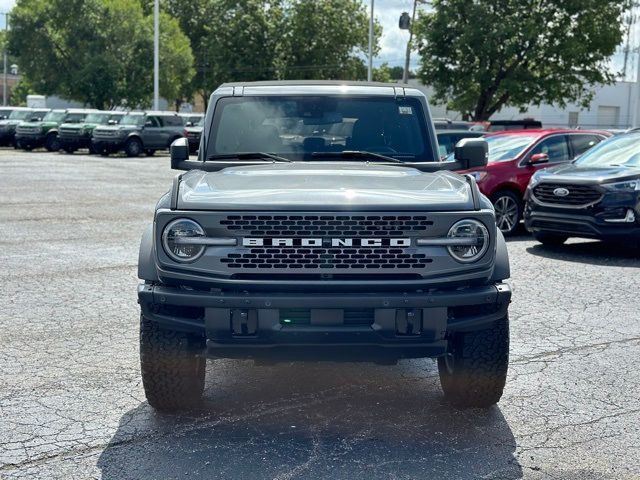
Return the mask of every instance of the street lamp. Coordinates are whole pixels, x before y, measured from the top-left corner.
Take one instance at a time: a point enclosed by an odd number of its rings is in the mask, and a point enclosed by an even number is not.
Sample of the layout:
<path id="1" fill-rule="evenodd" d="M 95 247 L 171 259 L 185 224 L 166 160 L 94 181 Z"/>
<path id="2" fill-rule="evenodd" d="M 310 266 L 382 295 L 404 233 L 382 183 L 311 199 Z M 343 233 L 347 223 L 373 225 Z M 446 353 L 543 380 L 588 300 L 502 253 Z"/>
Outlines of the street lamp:
<path id="1" fill-rule="evenodd" d="M 3 106 L 7 106 L 7 62 L 8 58 L 7 53 L 7 35 L 9 19 L 9 13 L 4 13 L 0 13 L 0 14 L 5 16 L 5 31 L 3 59 Z"/>
<path id="2" fill-rule="evenodd" d="M 369 37 L 368 42 L 368 67 L 367 78 L 370 83 L 372 80 L 372 60 L 373 44 L 374 22 L 374 0 L 371 0 L 370 7 Z"/>
<path id="3" fill-rule="evenodd" d="M 154 66 L 153 89 L 154 87 L 153 102 L 153 107 L 155 111 L 159 110 L 159 0 L 154 0 L 154 59 L 153 57 Z"/>

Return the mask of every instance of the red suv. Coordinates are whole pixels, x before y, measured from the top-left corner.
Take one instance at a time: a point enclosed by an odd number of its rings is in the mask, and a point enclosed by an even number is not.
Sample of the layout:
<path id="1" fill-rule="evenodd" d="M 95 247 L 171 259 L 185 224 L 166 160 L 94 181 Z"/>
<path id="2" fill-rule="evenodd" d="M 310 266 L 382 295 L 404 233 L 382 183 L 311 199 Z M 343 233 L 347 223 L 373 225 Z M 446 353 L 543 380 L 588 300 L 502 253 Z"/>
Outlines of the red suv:
<path id="1" fill-rule="evenodd" d="M 474 176 L 480 189 L 494 204 L 498 228 L 506 235 L 513 233 L 522 219 L 523 205 L 523 197 L 531 177 L 537 170 L 560 163 L 569 162 L 593 146 L 611 135 L 609 132 L 593 130 L 549 129 L 528 129 L 524 130 L 513 130 L 489 134 L 484 137 L 489 145 L 489 164 L 481 169 L 466 170 L 458 173 L 468 173 Z"/>

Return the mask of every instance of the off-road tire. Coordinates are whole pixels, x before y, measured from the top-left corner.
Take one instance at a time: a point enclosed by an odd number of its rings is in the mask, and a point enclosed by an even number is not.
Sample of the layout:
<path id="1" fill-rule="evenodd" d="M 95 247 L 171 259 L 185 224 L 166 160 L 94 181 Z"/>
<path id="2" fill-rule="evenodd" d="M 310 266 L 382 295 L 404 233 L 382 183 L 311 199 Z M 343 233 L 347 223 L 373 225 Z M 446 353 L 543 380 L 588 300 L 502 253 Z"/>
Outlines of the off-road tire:
<path id="1" fill-rule="evenodd" d="M 60 150 L 61 148 L 60 142 L 56 133 L 51 133 L 46 136 L 45 141 L 45 147 L 47 151 L 52 152 L 56 152 Z"/>
<path id="2" fill-rule="evenodd" d="M 476 331 L 454 334 L 449 341 L 449 350 L 447 356 L 438 358 L 438 367 L 442 389 L 447 400 L 456 407 L 465 408 L 473 407 L 482 408 L 487 408 L 495 404 L 500 400 L 505 385 L 508 367 L 509 347 L 509 328 L 508 315 L 493 324 L 490 328 Z"/>
<path id="3" fill-rule="evenodd" d="M 205 378 L 206 357 L 204 353 L 202 339 L 190 335 L 186 333 L 162 329 L 158 325 L 141 315 L 140 322 L 140 350 L 141 370 L 144 390 L 149 404 L 156 409 L 164 411 L 174 411 L 195 408 L 200 402 L 204 388 Z"/>
<path id="4" fill-rule="evenodd" d="M 125 154 L 129 157 L 137 157 L 143 152 L 143 148 L 142 143 L 139 139 L 135 138 L 130 138 L 125 142 L 124 149 Z"/>
<path id="5" fill-rule="evenodd" d="M 548 233 L 544 232 L 537 232 L 533 234 L 533 235 L 536 240 L 544 245 L 551 246 L 557 246 L 561 245 L 566 242 L 569 236 Z"/>

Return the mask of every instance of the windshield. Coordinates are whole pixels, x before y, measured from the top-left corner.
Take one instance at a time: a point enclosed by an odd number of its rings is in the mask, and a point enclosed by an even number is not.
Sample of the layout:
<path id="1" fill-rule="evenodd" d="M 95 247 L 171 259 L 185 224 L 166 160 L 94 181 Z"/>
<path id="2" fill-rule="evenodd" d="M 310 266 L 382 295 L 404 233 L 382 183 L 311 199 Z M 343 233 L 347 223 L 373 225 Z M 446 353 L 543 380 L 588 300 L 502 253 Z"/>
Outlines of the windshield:
<path id="1" fill-rule="evenodd" d="M 136 114 L 138 115 L 126 115 L 120 120 L 119 124 L 122 125 L 133 125 L 138 126 L 143 125 L 144 121 L 144 115 Z"/>
<path id="2" fill-rule="evenodd" d="M 15 120 L 23 120 L 29 118 L 32 113 L 32 111 L 28 110 L 15 110 L 9 115 L 8 119 Z"/>
<path id="3" fill-rule="evenodd" d="M 488 160 L 490 162 L 497 162 L 511 160 L 515 158 L 534 142 L 539 137 L 524 135 L 497 135 L 485 137 L 489 147 Z"/>
<path id="4" fill-rule="evenodd" d="M 295 160 L 323 159 L 311 156 L 313 152 L 332 153 L 353 150 L 373 152 L 410 161 L 434 161 L 431 155 L 431 148 L 425 129 L 425 121 L 419 100 L 410 98 L 398 99 L 394 97 L 302 96 L 270 96 L 266 97 L 229 97 L 221 99 L 216 105 L 214 118 L 207 156 L 248 152 L 268 152 Z"/>
<path id="5" fill-rule="evenodd" d="M 604 167 L 609 166 L 622 166 L 640 168 L 640 132 L 626 135 L 615 136 L 601 143 L 584 153 L 575 163 L 581 167 L 600 166 Z"/>
<path id="6" fill-rule="evenodd" d="M 44 116 L 43 121 L 48 122 L 59 122 L 63 120 L 65 116 L 65 112 L 63 111 L 59 112 L 61 111 L 56 112 L 53 111 L 49 112 Z"/>
<path id="7" fill-rule="evenodd" d="M 98 124 L 108 123 L 107 122 L 109 118 L 109 114 L 107 113 L 91 113 L 90 115 L 89 113 L 85 119 L 86 124 L 87 123 Z"/>

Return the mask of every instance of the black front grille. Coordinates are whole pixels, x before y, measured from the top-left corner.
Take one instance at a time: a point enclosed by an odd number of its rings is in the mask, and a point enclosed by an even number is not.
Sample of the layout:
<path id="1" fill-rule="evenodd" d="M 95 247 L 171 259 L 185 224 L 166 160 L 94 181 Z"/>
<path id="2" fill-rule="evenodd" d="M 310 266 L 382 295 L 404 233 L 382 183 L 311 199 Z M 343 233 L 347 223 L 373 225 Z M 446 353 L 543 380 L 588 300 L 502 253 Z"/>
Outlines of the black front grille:
<path id="1" fill-rule="evenodd" d="M 578 185 L 568 185 L 548 183 L 542 183 L 535 187 L 533 191 L 535 198 L 541 202 L 551 204 L 574 206 L 582 206 L 592 204 L 600 200 L 603 194 L 592 186 Z M 569 193 L 564 196 L 558 195 L 553 192 L 558 189 L 566 189 Z"/>
<path id="2" fill-rule="evenodd" d="M 434 260 L 421 253 L 407 253 L 401 248 L 382 247 L 362 248 L 311 248 L 289 247 L 270 247 L 268 248 L 251 248 L 245 253 L 232 253 L 220 260 L 231 269 L 362 269 L 399 269 L 424 268 Z"/>
<path id="3" fill-rule="evenodd" d="M 232 231 L 253 235 L 286 236 L 304 237 L 315 236 L 367 236 L 382 237 L 403 236 L 425 231 L 434 223 L 425 216 L 388 216 L 366 215 L 232 215 L 221 221 L 221 225 Z"/>

